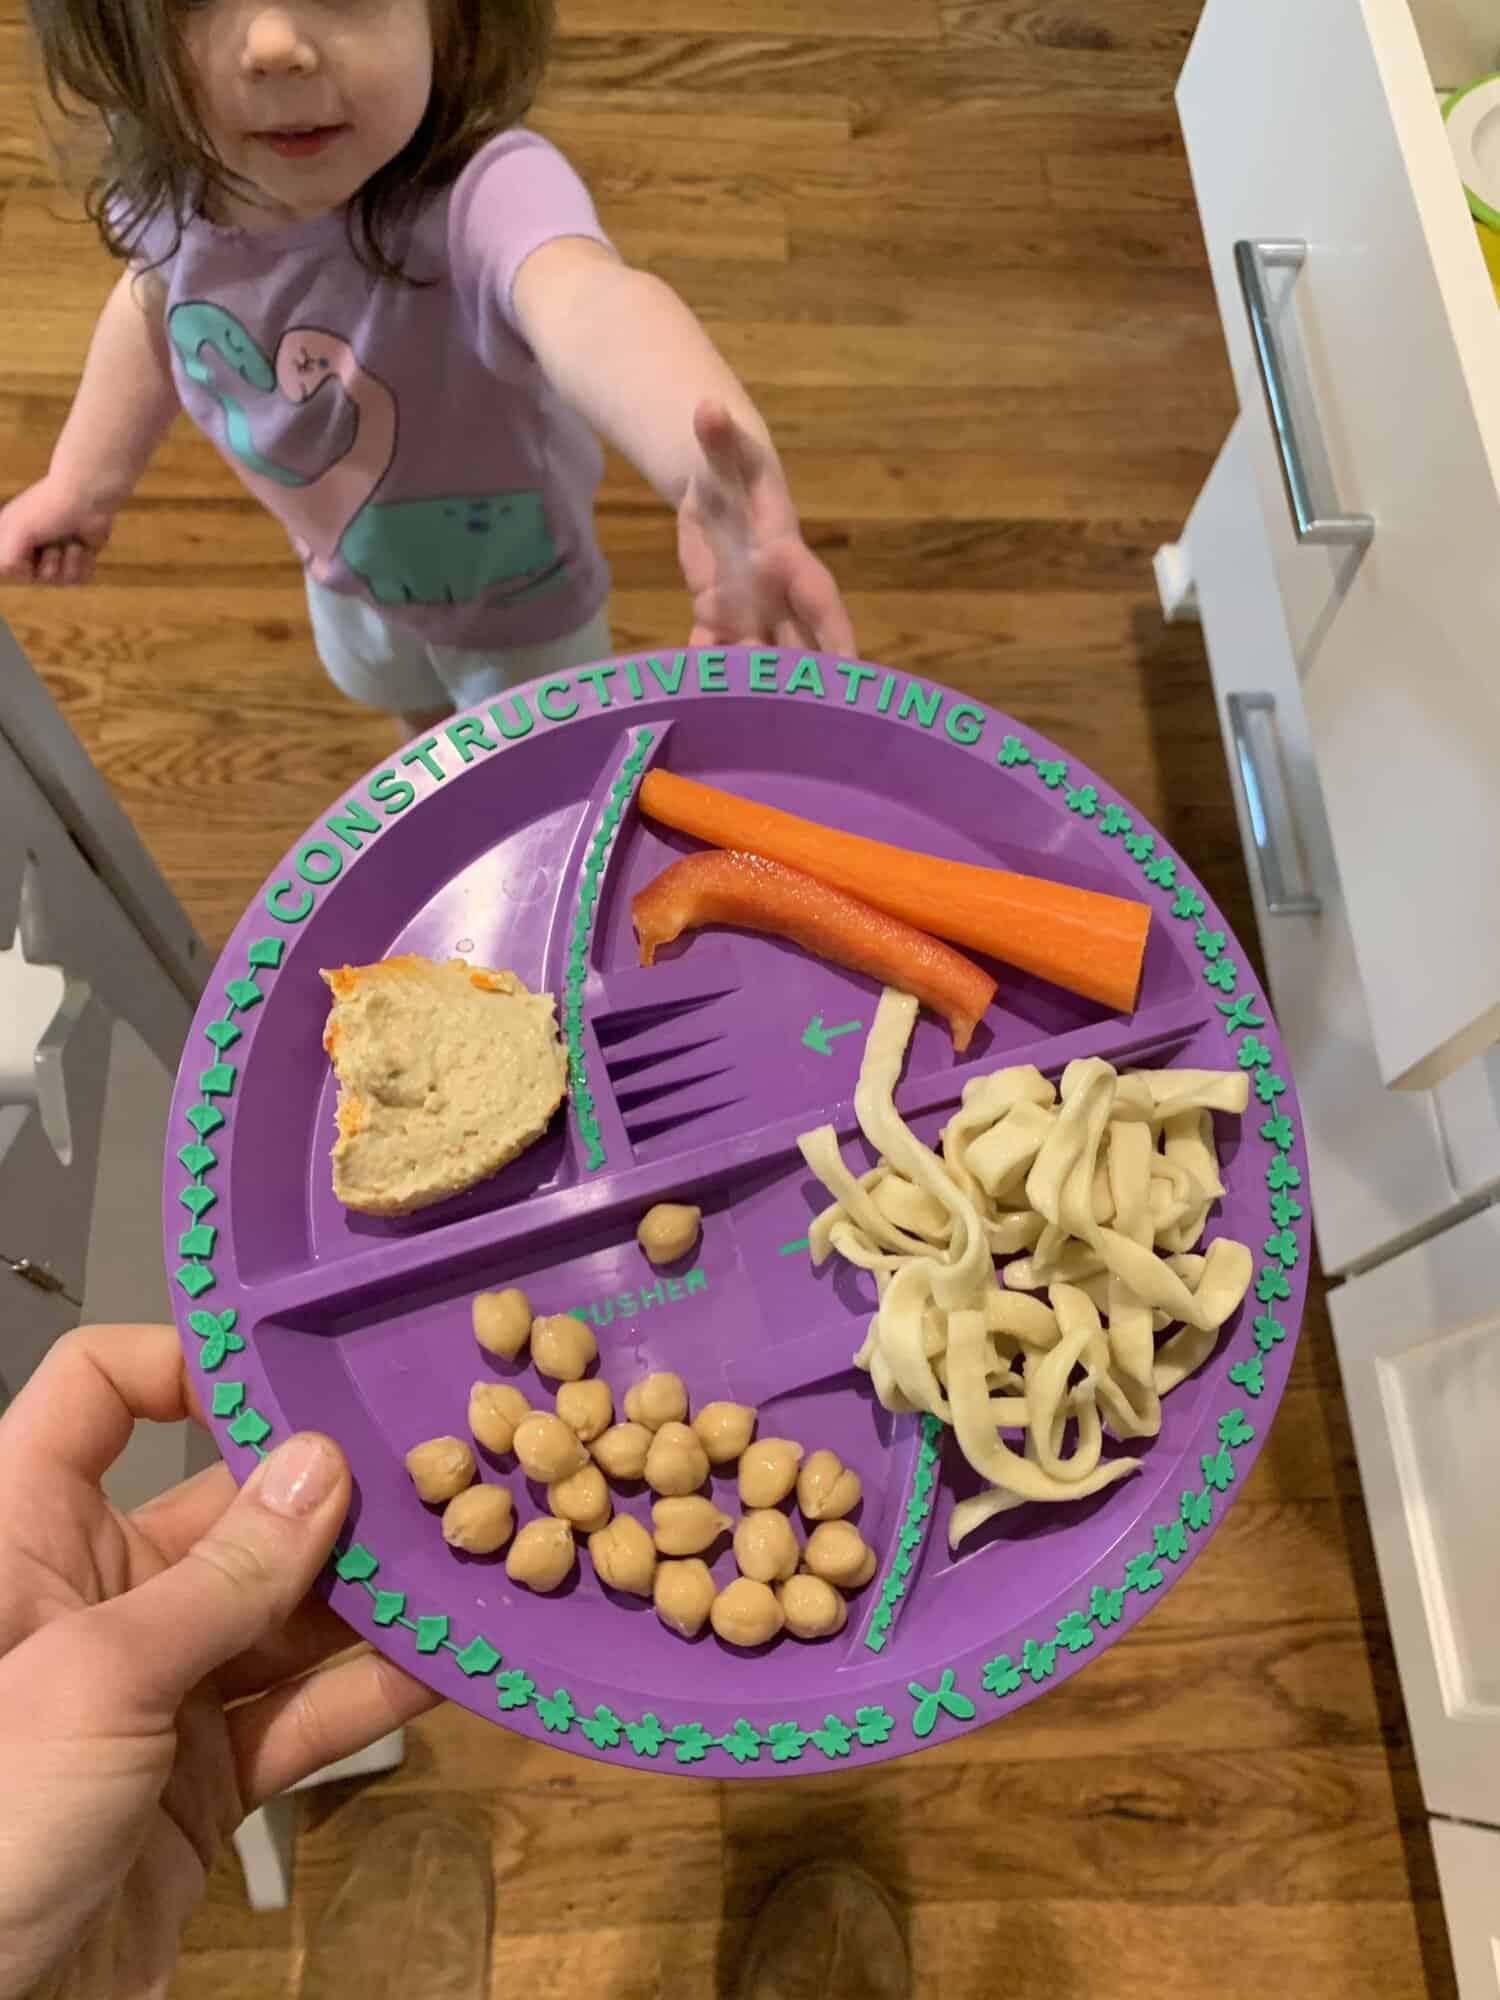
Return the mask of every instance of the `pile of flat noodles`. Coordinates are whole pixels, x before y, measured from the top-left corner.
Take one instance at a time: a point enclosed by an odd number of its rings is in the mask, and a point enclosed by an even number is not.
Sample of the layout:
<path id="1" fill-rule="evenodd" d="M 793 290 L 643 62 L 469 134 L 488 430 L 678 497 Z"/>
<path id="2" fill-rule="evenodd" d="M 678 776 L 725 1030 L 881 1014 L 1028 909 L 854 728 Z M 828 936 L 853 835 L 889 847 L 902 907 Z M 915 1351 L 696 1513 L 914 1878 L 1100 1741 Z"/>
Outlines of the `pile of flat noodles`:
<path id="1" fill-rule="evenodd" d="M 1024 1502 L 1081 1500 L 1139 1470 L 1134 1456 L 1103 1457 L 1104 1431 L 1119 1439 L 1151 1438 L 1161 1430 L 1161 1399 L 1203 1364 L 1250 1283 L 1250 1248 L 1219 1236 L 1197 1254 L 1211 1206 L 1222 1193 L 1211 1114 L 1245 1112 L 1249 1081 L 1243 1073 L 1179 1069 L 1119 1073 L 1102 1058 L 1070 1062 L 1056 1088 L 1034 1066 L 1014 1067 L 971 1081 L 941 1136 L 941 1155 L 920 1142 L 895 1110 L 894 1093 L 918 1011 L 914 998 L 887 988 L 867 1044 L 855 1097 L 857 1120 L 880 1163 L 862 1176 L 849 1172 L 831 1125 L 801 1137 L 805 1162 L 834 1199 L 811 1227 L 813 1261 L 836 1253 L 875 1276 L 879 1304 L 856 1358 L 888 1410 L 931 1412 L 953 1428 L 965 1457 L 990 1489 L 953 1507 L 948 1536 L 954 1547 L 994 1514 Z M 1006 1434 L 1025 1433 L 1019 1451 Z"/>

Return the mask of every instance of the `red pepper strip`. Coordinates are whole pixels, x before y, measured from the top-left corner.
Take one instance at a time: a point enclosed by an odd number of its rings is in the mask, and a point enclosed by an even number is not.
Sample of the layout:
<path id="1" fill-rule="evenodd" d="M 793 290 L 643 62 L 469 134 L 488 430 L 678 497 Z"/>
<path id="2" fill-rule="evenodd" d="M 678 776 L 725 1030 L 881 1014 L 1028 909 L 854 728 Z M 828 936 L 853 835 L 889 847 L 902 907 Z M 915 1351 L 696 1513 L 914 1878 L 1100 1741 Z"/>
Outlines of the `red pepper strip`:
<path id="1" fill-rule="evenodd" d="M 711 849 L 690 854 L 669 865 L 633 899 L 632 911 L 643 966 L 653 964 L 656 950 L 687 931 L 717 922 L 787 938 L 815 955 L 909 993 L 949 1023 L 955 1049 L 962 1052 L 996 991 L 996 982 L 972 962 L 944 943 L 794 868 L 742 852 Z"/>

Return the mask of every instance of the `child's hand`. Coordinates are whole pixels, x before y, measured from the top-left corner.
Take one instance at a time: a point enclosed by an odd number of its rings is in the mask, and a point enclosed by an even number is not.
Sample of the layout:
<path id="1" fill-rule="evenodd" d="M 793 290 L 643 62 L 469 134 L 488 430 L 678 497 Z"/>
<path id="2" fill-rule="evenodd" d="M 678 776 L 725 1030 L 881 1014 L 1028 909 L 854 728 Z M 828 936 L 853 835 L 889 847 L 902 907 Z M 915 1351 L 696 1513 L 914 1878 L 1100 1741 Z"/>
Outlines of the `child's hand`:
<path id="1" fill-rule="evenodd" d="M 698 646 L 759 642 L 848 655 L 854 650 L 853 630 L 832 575 L 804 542 L 785 481 L 771 451 L 737 424 L 722 405 L 705 400 L 694 413 L 694 431 L 703 455 L 678 512 L 678 555 L 693 605 L 694 626 L 689 643 Z"/>
<path id="2" fill-rule="evenodd" d="M 113 521 L 112 512 L 62 489 L 46 477 L 14 498 L 0 512 L 0 577 L 52 585 L 83 584 L 91 579 L 97 554 L 107 542 Z"/>

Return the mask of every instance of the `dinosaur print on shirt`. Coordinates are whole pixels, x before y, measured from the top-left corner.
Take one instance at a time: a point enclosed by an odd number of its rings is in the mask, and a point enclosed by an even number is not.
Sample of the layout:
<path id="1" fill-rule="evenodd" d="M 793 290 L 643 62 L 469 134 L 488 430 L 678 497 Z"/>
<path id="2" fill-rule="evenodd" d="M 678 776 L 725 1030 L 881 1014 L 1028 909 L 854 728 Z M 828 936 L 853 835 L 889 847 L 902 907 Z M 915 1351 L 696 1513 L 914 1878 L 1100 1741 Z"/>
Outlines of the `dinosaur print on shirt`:
<path id="1" fill-rule="evenodd" d="M 397 454 L 399 416 L 396 395 L 381 377 L 363 365 L 351 342 L 321 326 L 297 325 L 280 335 L 272 357 L 235 315 L 213 302 L 194 299 L 174 304 L 167 317 L 168 336 L 185 373 L 212 398 L 224 422 L 220 443 L 246 485 L 286 526 L 299 556 L 315 579 L 328 583 L 336 574 L 335 557 L 359 578 L 375 601 L 386 606 L 461 604 L 484 597 L 502 605 L 547 589 L 564 575 L 537 490 L 383 500 L 376 497 Z M 346 448 L 312 476 L 279 462 L 255 440 L 295 423 L 295 412 L 321 397 L 345 398 L 354 412 L 353 436 Z"/>

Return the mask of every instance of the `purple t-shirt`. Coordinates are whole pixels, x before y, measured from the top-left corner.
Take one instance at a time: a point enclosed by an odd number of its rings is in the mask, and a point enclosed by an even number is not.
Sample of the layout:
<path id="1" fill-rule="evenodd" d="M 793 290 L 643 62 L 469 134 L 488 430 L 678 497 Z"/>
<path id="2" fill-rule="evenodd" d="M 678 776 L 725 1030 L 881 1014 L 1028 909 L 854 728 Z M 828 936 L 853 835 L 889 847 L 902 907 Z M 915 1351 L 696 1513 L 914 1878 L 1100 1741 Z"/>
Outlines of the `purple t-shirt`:
<path id="1" fill-rule="evenodd" d="M 548 240 L 575 235 L 606 243 L 587 189 L 559 152 L 540 136 L 514 129 L 486 144 L 451 187 L 434 193 L 415 211 L 401 261 L 408 275 L 436 281 L 413 288 L 372 275 L 350 248 L 342 211 L 258 234 L 190 217 L 174 253 L 171 222 L 155 217 L 134 246 L 137 262 L 161 262 L 174 376 L 184 407 L 254 494 L 281 519 L 308 571 L 332 590 L 356 595 L 430 641 L 478 650 L 551 641 L 586 623 L 606 601 L 609 577 L 592 532 L 592 503 L 603 461 L 591 431 L 553 392 L 516 323 L 510 294 L 522 262 Z"/>

